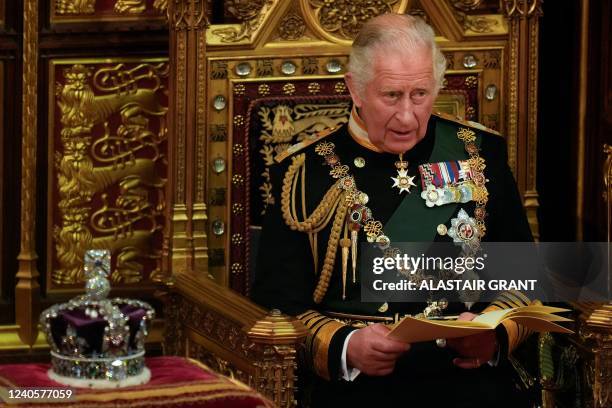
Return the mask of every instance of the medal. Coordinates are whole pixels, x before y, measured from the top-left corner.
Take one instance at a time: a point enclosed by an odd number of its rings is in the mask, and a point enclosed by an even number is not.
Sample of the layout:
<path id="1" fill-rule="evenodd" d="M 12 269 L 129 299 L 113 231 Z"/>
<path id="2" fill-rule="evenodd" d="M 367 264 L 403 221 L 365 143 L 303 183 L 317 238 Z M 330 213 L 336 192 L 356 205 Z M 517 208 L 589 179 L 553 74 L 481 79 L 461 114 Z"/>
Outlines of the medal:
<path id="1" fill-rule="evenodd" d="M 410 186 L 417 186 L 413 181 L 415 176 L 409 176 L 407 170 L 408 166 L 408 162 L 403 160 L 403 154 L 400 154 L 400 160 L 394 163 L 397 169 L 397 177 L 391 177 L 393 184 L 392 188 L 398 188 L 400 194 L 405 191 L 410 193 Z"/>
<path id="2" fill-rule="evenodd" d="M 421 198 L 425 199 L 427 207 L 432 207 L 435 205 L 442 205 L 437 203 L 440 201 L 441 195 L 440 191 L 433 185 L 429 184 L 426 189 L 421 192 Z"/>
<path id="3" fill-rule="evenodd" d="M 461 245 L 465 252 L 468 253 L 477 248 L 479 245 L 481 235 L 475 219 L 469 216 L 465 210 L 461 209 L 456 218 L 451 219 L 451 227 L 447 232 L 449 237 L 451 237 L 456 244 Z"/>

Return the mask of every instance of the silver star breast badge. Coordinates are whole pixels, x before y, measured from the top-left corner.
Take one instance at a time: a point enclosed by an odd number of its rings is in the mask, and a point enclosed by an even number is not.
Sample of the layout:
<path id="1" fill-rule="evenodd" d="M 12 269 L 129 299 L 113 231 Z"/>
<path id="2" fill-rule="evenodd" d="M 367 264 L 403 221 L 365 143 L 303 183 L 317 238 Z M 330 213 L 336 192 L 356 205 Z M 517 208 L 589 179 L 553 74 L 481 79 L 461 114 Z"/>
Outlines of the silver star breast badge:
<path id="1" fill-rule="evenodd" d="M 417 186 L 413 181 L 415 177 L 408 175 L 407 170 L 403 169 L 398 170 L 398 177 L 391 177 L 394 183 L 392 187 L 397 189 L 398 187 L 400 195 L 403 191 L 410 193 L 410 186 Z"/>

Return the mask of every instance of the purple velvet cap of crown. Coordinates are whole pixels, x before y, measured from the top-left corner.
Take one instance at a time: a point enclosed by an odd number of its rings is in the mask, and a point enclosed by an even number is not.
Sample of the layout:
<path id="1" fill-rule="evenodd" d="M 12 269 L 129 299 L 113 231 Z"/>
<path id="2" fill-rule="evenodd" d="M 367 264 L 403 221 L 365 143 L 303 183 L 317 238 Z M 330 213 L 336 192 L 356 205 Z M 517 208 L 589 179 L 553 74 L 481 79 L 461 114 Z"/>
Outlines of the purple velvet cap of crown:
<path id="1" fill-rule="evenodd" d="M 102 353 L 102 341 L 104 334 L 104 330 L 108 323 L 100 314 L 96 318 L 86 315 L 84 307 L 59 311 L 57 317 L 50 319 L 51 331 L 54 343 L 61 348 L 62 341 L 62 337 L 66 335 L 66 330 L 69 324 L 76 330 L 78 337 L 83 339 L 88 343 L 84 350 L 84 354 L 89 355 L 95 352 L 98 354 Z M 144 308 L 126 304 L 118 304 L 118 306 L 124 316 L 128 316 L 128 324 L 130 333 L 128 349 L 132 350 L 136 349 L 135 336 L 146 313 Z"/>

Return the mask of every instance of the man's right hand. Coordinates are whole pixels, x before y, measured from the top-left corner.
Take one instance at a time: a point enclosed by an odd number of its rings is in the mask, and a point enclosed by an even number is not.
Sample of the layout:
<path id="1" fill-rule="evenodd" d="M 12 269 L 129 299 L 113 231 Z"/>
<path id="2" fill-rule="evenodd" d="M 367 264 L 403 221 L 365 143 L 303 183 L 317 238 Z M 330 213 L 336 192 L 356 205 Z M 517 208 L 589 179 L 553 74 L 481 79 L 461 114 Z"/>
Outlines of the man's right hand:
<path id="1" fill-rule="evenodd" d="M 374 376 L 384 376 L 392 373 L 394 369 L 396 361 L 401 355 L 410 349 L 410 345 L 405 343 L 390 339 L 386 337 L 389 329 L 382 324 L 378 323 L 357 330 L 350 338 L 347 348 L 347 362 L 350 367 L 355 368 L 367 375 Z"/>

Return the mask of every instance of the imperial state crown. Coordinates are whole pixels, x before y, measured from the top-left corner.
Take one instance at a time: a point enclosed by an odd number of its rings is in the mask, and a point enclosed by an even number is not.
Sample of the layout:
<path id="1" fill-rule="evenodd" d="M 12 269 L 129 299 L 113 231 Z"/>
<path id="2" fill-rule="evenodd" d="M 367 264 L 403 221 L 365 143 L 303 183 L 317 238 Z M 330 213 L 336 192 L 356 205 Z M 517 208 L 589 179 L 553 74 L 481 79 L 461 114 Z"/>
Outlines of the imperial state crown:
<path id="1" fill-rule="evenodd" d="M 147 303 L 136 300 L 122 298 L 106 299 L 111 289 L 108 278 L 110 271 L 110 250 L 88 250 L 84 257 L 84 273 L 87 280 L 85 294 L 72 299 L 66 303 L 54 305 L 42 312 L 40 319 L 40 324 L 51 347 L 51 368 L 48 373 L 50 378 L 60 383 L 76 387 L 103 388 L 112 388 L 144 384 L 150 379 L 150 373 L 145 365 L 144 354 L 144 345 L 149 323 L 155 317 L 154 309 Z"/>

